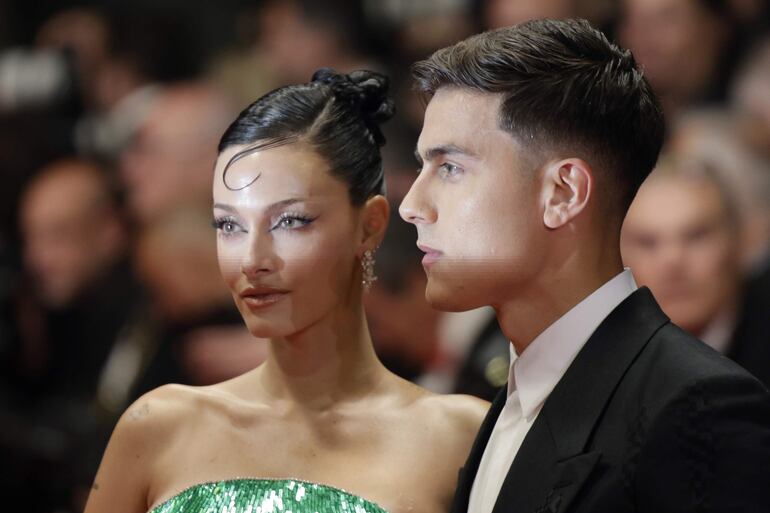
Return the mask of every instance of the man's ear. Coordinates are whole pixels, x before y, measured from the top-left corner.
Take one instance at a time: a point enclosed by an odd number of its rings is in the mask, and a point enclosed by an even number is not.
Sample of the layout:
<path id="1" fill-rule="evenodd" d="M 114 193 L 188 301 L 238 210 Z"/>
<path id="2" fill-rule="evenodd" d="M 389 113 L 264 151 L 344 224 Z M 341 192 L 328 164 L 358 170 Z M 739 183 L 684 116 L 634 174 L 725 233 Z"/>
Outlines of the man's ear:
<path id="1" fill-rule="evenodd" d="M 593 172 L 589 165 L 581 159 L 575 158 L 570 158 L 557 161 L 550 164 L 545 168 L 543 178 L 543 201 L 544 205 L 543 222 L 550 229 L 557 229 L 571 222 L 585 209 L 593 189 Z"/>
<path id="2" fill-rule="evenodd" d="M 368 199 L 362 208 L 362 218 L 363 236 L 361 241 L 360 254 L 369 249 L 373 251 L 381 244 L 386 232 L 389 220 L 390 212 L 390 206 L 386 198 L 381 195 L 377 195 Z"/>

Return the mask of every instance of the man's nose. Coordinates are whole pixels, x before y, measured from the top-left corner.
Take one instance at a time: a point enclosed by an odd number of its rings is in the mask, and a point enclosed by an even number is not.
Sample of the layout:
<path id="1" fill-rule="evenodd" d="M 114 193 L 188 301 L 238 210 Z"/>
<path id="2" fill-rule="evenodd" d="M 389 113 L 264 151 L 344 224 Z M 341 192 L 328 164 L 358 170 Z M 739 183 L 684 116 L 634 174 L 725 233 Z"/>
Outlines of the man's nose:
<path id="1" fill-rule="evenodd" d="M 429 224 L 434 223 L 437 219 L 437 212 L 430 197 L 429 184 L 425 178 L 427 175 L 421 174 L 415 181 L 402 201 L 399 207 L 399 214 L 405 221 L 414 224 Z"/>

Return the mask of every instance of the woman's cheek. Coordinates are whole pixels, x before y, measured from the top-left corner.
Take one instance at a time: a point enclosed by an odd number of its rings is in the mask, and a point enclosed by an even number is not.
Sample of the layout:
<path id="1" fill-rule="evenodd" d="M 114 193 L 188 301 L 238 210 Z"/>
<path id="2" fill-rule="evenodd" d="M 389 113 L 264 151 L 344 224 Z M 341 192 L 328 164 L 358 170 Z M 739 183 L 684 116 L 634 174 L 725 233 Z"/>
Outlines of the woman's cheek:
<path id="1" fill-rule="evenodd" d="M 240 259 L 229 243 L 219 240 L 217 244 L 219 268 L 224 281 L 231 290 L 232 290 L 240 275 Z"/>

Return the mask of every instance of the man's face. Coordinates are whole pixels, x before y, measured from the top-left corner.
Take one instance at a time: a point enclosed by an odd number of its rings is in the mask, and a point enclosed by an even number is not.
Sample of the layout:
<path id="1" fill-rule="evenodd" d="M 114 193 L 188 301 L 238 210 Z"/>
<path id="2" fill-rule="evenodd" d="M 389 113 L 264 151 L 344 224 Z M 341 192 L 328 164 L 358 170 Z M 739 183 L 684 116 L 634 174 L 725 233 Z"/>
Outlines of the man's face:
<path id="1" fill-rule="evenodd" d="M 664 310 L 676 324 L 698 336 L 716 316 L 725 309 L 734 298 L 739 278 L 737 251 L 737 235 L 727 219 L 725 207 L 716 186 L 704 181 L 671 177 L 653 179 L 643 185 L 630 208 L 622 230 L 621 246 L 624 263 L 631 268 L 637 281 L 642 285 L 649 286 Z"/>
<path id="2" fill-rule="evenodd" d="M 405 220 L 416 225 L 418 233 L 418 246 L 426 253 L 423 263 L 428 279 L 426 297 L 431 305 L 442 310 L 461 311 L 485 305 L 496 305 L 527 285 L 543 264 L 544 232 L 538 173 L 525 163 L 521 147 L 512 136 L 498 127 L 501 96 L 452 87 L 443 87 L 433 96 L 426 110 L 423 128 L 417 146 L 417 155 L 422 164 L 419 175 L 401 204 L 400 213 Z"/>

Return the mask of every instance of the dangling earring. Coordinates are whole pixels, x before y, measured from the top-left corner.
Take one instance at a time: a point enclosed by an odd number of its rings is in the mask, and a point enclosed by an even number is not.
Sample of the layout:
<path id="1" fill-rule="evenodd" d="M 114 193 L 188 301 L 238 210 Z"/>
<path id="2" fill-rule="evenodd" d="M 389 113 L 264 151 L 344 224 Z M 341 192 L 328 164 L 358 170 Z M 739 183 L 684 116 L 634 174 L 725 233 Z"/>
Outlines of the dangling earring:
<path id="1" fill-rule="evenodd" d="M 372 250 L 366 250 L 363 255 L 361 262 L 363 272 L 362 275 L 362 283 L 365 291 L 369 292 L 373 283 L 377 280 L 374 269 L 375 263 L 374 255 Z"/>

